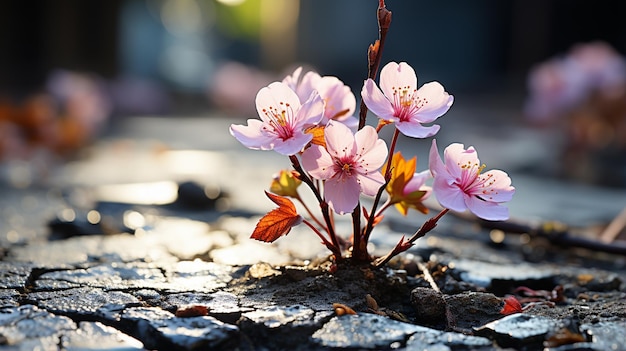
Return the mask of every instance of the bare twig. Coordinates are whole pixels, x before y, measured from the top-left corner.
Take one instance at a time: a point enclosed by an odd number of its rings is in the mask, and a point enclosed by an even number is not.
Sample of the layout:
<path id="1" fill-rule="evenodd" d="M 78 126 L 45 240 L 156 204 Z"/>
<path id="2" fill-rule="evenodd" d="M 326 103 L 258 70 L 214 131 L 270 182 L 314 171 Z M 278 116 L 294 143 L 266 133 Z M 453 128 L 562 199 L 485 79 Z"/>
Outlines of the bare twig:
<path id="1" fill-rule="evenodd" d="M 615 241 L 615 240 L 626 226 L 626 206 L 609 224 L 599 236 L 601 242 L 609 244 Z"/>
<path id="2" fill-rule="evenodd" d="M 424 278 L 436 292 L 441 293 L 441 291 L 438 286 L 435 282 L 432 276 L 429 271 L 428 267 L 425 266 L 421 260 L 420 260 L 416 262 L 418 267 L 423 273 L 424 274 Z"/>

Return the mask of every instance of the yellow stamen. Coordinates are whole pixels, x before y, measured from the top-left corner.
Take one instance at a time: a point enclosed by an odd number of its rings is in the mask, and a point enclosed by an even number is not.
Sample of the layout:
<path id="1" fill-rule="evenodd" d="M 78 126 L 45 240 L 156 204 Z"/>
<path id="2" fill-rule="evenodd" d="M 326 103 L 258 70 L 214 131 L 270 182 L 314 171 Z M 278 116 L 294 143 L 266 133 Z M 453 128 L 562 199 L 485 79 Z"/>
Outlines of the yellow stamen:
<path id="1" fill-rule="evenodd" d="M 478 167 L 477 174 L 479 174 L 486 168 L 486 164 L 482 164 L 479 168 Z"/>

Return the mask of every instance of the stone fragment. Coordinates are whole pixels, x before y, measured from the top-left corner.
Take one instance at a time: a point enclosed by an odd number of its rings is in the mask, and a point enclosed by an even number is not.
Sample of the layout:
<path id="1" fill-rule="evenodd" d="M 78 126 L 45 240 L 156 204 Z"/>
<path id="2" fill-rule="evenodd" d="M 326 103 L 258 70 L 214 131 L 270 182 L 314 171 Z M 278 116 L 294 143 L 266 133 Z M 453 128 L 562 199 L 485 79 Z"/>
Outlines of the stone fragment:
<path id="1" fill-rule="evenodd" d="M 85 287 L 59 291 L 50 291 L 29 293 L 26 298 L 31 301 L 36 301 L 39 306 L 54 313 L 82 318 L 92 318 L 98 315 L 104 315 L 118 311 L 130 306 L 136 306 L 140 304 L 139 300 L 132 295 L 124 292 L 116 291 L 106 291 L 96 288 Z"/>
<path id="2" fill-rule="evenodd" d="M 580 329 L 588 336 L 592 344 L 592 349 L 603 350 L 618 350 L 626 347 L 625 343 L 626 339 L 626 321 L 616 321 L 614 322 L 601 322 L 594 324 L 587 324 L 581 325 Z"/>
<path id="3" fill-rule="evenodd" d="M 445 326 L 446 320 L 446 302 L 443 294 L 440 293 L 431 288 L 417 287 L 411 291 L 410 301 L 415 310 L 417 322 L 423 325 L 432 326 Z"/>
<path id="4" fill-rule="evenodd" d="M 2 261 L 4 262 L 0 262 L 0 288 L 9 289 L 20 289 L 25 287 L 27 280 L 31 273 L 34 267 L 27 263 L 18 263 L 6 262 Z"/>
<path id="5" fill-rule="evenodd" d="M 329 321 L 320 329 L 314 332 L 312 336 L 312 341 L 320 346 L 332 348 L 361 349 L 386 349 L 403 347 L 407 339 L 412 335 L 418 332 L 436 332 L 435 330 L 420 326 L 397 321 L 375 314 L 360 314 L 356 315 L 346 315 L 339 317 L 334 317 Z"/>
<path id="6" fill-rule="evenodd" d="M 64 270 L 48 272 L 40 276 L 38 280 L 49 280 L 73 283 L 79 285 L 87 285 L 107 289 L 120 289 L 158 287 L 167 281 L 161 270 L 151 264 L 136 262 L 134 263 L 109 263 L 95 266 L 85 269 Z"/>
<path id="7" fill-rule="evenodd" d="M 498 319 L 503 316 L 500 313 L 504 304 L 502 300 L 496 296 L 490 293 L 472 292 L 450 295 L 445 295 L 445 299 L 447 307 L 446 316 L 451 327 L 466 329 L 481 326 L 491 321 Z"/>
<path id="8" fill-rule="evenodd" d="M 129 262 L 133 261 L 156 262 L 165 262 L 178 260 L 168 252 L 166 247 L 158 245 L 158 240 L 148 235 L 138 236 L 127 234 L 102 235 L 78 236 L 63 240 L 38 243 L 22 247 L 13 247 L 10 253 L 10 260 L 18 262 L 31 262 L 35 264 L 46 266 L 81 265 L 87 262 Z"/>
<path id="9" fill-rule="evenodd" d="M 57 350 L 60 336 L 65 332 L 76 329 L 76 325 L 70 318 L 62 316 L 57 316 L 32 305 L 25 305 L 17 307 L 0 308 L 0 344 L 14 346 L 16 350 Z"/>
<path id="10" fill-rule="evenodd" d="M 484 337 L 467 335 L 453 332 L 442 332 L 438 330 L 430 329 L 431 330 L 419 331 L 414 334 L 408 339 L 405 350 L 409 351 L 410 350 L 438 350 L 445 351 L 462 349 L 460 350 L 490 349 L 493 347 L 493 342 L 489 339 Z"/>
<path id="11" fill-rule="evenodd" d="M 64 334 L 61 339 L 61 343 L 63 350 L 74 351 L 119 350 L 129 351 L 136 350 L 145 350 L 142 342 L 125 334 L 114 328 L 102 324 L 98 322 L 80 322 L 77 330 L 73 330 Z"/>
<path id="12" fill-rule="evenodd" d="M 151 306 L 156 306 L 160 305 L 162 301 L 162 297 L 160 293 L 157 291 L 150 289 L 141 289 L 131 293 L 141 301 Z"/>
<path id="13" fill-rule="evenodd" d="M 13 289 L 0 289 L 0 308 L 3 307 L 15 307 L 19 306 L 20 293 L 17 290 Z"/>
<path id="14" fill-rule="evenodd" d="M 162 287 L 169 292 L 200 292 L 209 293 L 225 287 L 232 279 L 231 273 L 233 272 L 233 267 L 227 265 L 195 259 L 192 261 L 180 261 L 167 268 L 168 280 L 168 284 Z"/>
<path id="15" fill-rule="evenodd" d="M 235 349 L 239 344 L 239 331 L 237 327 L 220 321 L 210 316 L 202 316 L 183 318 L 175 317 L 172 313 L 156 308 L 131 308 L 124 311 L 121 316 L 120 321 L 125 329 L 131 334 L 143 342 L 145 347 L 149 349 L 170 350 L 226 350 Z"/>
<path id="16" fill-rule="evenodd" d="M 559 321 L 550 318 L 539 316 L 534 316 L 522 313 L 507 316 L 475 329 L 477 335 L 484 336 L 497 341 L 498 345 L 505 347 L 511 347 L 516 348 L 523 347 L 527 349 L 543 349 L 543 342 L 548 334 L 555 331 L 559 326 Z"/>
<path id="17" fill-rule="evenodd" d="M 328 311 L 315 312 L 314 310 L 300 305 L 294 305 L 283 307 L 271 307 L 244 313 L 238 323 L 241 330 L 248 338 L 259 341 L 262 343 L 272 343 L 279 346 L 285 347 L 289 345 L 298 345 L 302 344 L 332 316 L 332 312 Z"/>

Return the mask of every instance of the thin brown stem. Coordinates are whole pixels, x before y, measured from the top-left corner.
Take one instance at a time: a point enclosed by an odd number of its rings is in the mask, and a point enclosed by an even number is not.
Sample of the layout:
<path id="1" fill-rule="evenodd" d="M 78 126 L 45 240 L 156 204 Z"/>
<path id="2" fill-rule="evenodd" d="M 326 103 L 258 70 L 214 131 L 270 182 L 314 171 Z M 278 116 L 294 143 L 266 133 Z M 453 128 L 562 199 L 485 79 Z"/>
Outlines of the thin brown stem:
<path id="1" fill-rule="evenodd" d="M 313 224 L 306 220 L 303 220 L 303 223 L 310 227 L 313 231 L 322 241 L 325 246 L 335 255 L 337 259 L 341 259 L 341 249 L 337 246 L 330 242 Z"/>
<path id="2" fill-rule="evenodd" d="M 385 179 L 388 180 L 390 179 L 392 170 L 391 167 L 393 156 L 396 146 L 399 134 L 399 129 L 395 128 L 392 138 L 387 161 Z"/>
<path id="3" fill-rule="evenodd" d="M 368 78 L 375 80 L 381 60 L 386 37 L 391 21 L 391 11 L 387 10 L 384 0 L 379 0 L 379 5 L 377 11 L 377 17 L 379 29 L 379 39 L 375 41 L 376 42 L 368 47 Z M 361 100 L 359 112 L 359 124 L 358 129 L 360 130 L 365 126 L 368 109 L 363 100 Z"/>
<path id="4" fill-rule="evenodd" d="M 382 215 L 383 212 L 392 205 L 390 197 L 378 210 L 378 213 L 377 211 L 376 216 L 378 216 Z"/>
<path id="5" fill-rule="evenodd" d="M 295 199 L 299 201 L 299 202 L 305 209 L 309 215 L 312 220 L 320 227 L 327 232 L 328 232 L 328 230 L 326 226 L 315 216 L 306 204 L 300 197 L 299 194 L 297 198 Z"/>
<path id="6" fill-rule="evenodd" d="M 405 251 L 412 247 L 414 242 L 418 239 L 424 236 L 429 232 L 436 227 L 437 223 L 450 209 L 444 208 L 435 216 L 429 219 L 407 240 L 403 236 L 396 246 L 386 255 L 377 259 L 374 263 L 374 267 L 380 267 L 386 264 L 394 257 L 400 253 Z"/>
<path id="7" fill-rule="evenodd" d="M 363 237 L 361 229 L 361 215 L 360 202 L 356 207 L 352 213 L 353 227 L 353 235 L 352 258 L 355 260 L 360 261 L 364 261 L 369 262 L 371 259 L 367 250 L 367 240 Z"/>

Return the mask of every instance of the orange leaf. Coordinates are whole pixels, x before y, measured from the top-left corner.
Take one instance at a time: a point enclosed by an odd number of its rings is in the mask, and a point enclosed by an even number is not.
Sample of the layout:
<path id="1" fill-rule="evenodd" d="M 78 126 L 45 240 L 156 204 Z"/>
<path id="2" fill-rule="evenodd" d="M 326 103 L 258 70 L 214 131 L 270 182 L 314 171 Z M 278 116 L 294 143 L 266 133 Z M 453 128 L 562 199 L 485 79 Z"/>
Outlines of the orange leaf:
<path id="1" fill-rule="evenodd" d="M 321 126 L 315 126 L 307 129 L 305 132 L 313 135 L 313 138 L 311 142 L 313 144 L 319 145 L 325 147 L 326 147 L 324 132 L 325 127 Z"/>
<path id="2" fill-rule="evenodd" d="M 387 186 L 386 190 L 393 198 L 398 197 L 402 197 L 405 186 L 414 176 L 416 165 L 416 156 L 406 161 L 400 152 L 396 152 L 392 157 L 391 170 L 391 178 Z M 387 171 L 386 164 L 381 171 L 384 175 Z"/>
<path id="3" fill-rule="evenodd" d="M 279 207 L 269 212 L 259 220 L 254 231 L 250 238 L 266 242 L 272 242 L 276 240 L 280 237 L 289 233 L 291 228 L 301 223 L 303 219 L 297 212 L 295 206 L 292 201 L 284 197 L 269 193 L 266 191 L 266 195 L 275 203 L 279 206 Z"/>

